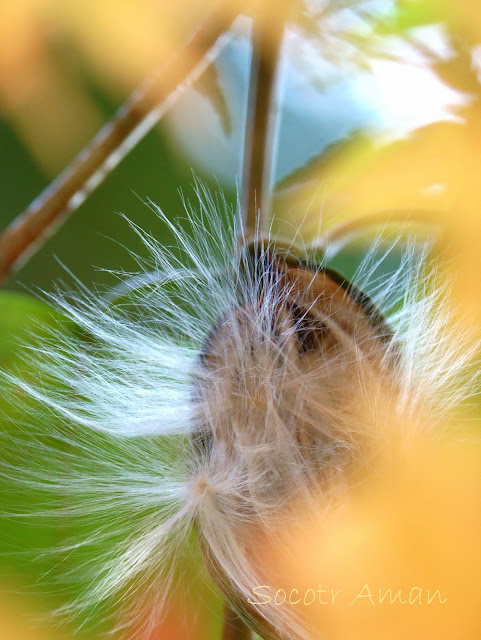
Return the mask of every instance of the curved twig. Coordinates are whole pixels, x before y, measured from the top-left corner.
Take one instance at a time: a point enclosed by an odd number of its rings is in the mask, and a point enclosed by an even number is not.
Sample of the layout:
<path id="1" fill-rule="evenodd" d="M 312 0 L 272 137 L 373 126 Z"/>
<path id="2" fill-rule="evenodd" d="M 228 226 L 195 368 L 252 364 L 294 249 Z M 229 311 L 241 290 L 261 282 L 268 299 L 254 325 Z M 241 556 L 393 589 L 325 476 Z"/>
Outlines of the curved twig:
<path id="1" fill-rule="evenodd" d="M 374 226 L 385 226 L 393 224 L 405 223 L 429 226 L 439 226 L 441 223 L 440 218 L 441 212 L 424 209 L 396 208 L 385 209 L 370 213 L 345 221 L 326 230 L 311 246 L 315 249 L 319 249 L 325 252 L 336 253 L 343 245 L 347 243 L 352 236 L 361 231 Z"/>

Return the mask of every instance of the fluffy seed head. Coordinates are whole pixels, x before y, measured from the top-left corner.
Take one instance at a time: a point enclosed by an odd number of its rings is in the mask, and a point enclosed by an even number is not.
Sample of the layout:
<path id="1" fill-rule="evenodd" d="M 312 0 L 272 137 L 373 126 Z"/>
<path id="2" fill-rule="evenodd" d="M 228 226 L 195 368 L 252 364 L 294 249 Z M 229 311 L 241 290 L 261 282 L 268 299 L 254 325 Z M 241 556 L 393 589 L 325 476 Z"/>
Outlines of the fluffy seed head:
<path id="1" fill-rule="evenodd" d="M 310 264 L 270 239 L 238 245 L 242 232 L 235 220 L 227 230 L 219 217 L 220 204 L 199 186 L 200 213 L 188 208 L 188 232 L 158 213 L 176 235 L 176 248 L 161 247 L 154 239 L 136 228 L 152 255 L 152 265 L 142 265 L 145 272 L 120 287 L 129 294 L 129 306 L 111 305 L 82 291 L 72 299 L 57 293 L 55 302 L 83 333 L 84 338 L 59 334 L 32 351 L 40 381 L 30 382 L 11 376 L 9 381 L 45 408 L 25 418 L 34 434 L 30 447 L 22 445 L 24 460 L 5 470 L 30 487 L 65 497 L 56 512 L 91 523 L 89 536 L 64 543 L 65 554 L 81 554 L 85 547 L 94 549 L 82 567 L 89 586 L 70 608 L 96 605 L 108 597 L 136 598 L 136 612 L 142 598 L 158 613 L 172 584 L 176 557 L 184 554 L 195 529 L 212 576 L 236 609 L 267 636 L 293 639 L 310 637 L 301 620 L 290 611 L 249 604 L 253 584 L 263 584 L 264 568 L 253 550 L 260 538 L 276 539 L 277 533 L 291 521 L 300 505 L 315 513 L 341 503 L 346 490 L 368 474 L 376 459 L 399 452 L 415 431 L 431 428 L 472 393 L 475 383 L 469 363 L 476 348 L 462 338 L 455 339 L 440 302 L 445 292 L 429 286 L 424 275 L 426 253 L 411 245 L 403 250 L 397 272 L 378 280 L 375 271 L 396 244 L 384 249 L 375 241 L 351 284 L 321 263 Z"/>

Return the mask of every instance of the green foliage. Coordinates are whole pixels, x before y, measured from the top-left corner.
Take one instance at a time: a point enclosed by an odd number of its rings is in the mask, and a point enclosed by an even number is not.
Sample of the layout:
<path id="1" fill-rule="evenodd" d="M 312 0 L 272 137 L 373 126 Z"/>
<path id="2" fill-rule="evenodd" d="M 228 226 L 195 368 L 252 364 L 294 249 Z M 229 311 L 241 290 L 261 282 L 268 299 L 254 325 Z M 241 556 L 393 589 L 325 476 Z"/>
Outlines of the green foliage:
<path id="1" fill-rule="evenodd" d="M 3 381 L 0 399 L 0 445 L 2 449 L 2 471 L 0 477 L 0 573 L 8 590 L 13 583 L 20 592 L 19 605 L 27 611 L 40 609 L 48 612 L 73 600 L 86 585 L 82 580 L 82 568 L 112 550 L 101 545 L 111 545 L 115 537 L 115 530 L 109 540 L 66 551 L 61 548 L 71 542 L 93 539 L 96 534 L 95 519 L 76 517 L 74 512 L 67 516 L 57 510 L 72 507 L 67 498 L 33 482 L 23 484 L 22 467 L 26 472 L 37 442 L 39 457 L 46 443 L 54 455 L 44 463 L 51 466 L 52 482 L 62 470 L 68 473 L 70 448 L 67 424 L 63 424 L 36 401 L 17 388 Z M 61 336 L 73 331 L 79 341 L 91 342 L 92 338 L 64 319 L 57 310 L 45 302 L 28 295 L 4 291 L 0 293 L 0 370 L 11 373 L 32 384 L 39 384 L 35 361 L 28 358 L 28 350 L 55 334 Z M 201 640 L 212 640 L 221 635 L 222 603 L 219 594 L 205 578 L 199 549 L 193 536 L 191 549 L 181 561 L 177 570 L 181 600 L 206 635 Z M 111 608 L 86 611 L 87 624 L 79 632 L 79 638 L 98 638 L 101 631 L 108 631 L 112 620 L 106 620 L 106 614 L 115 614 L 116 608 L 113 603 Z M 90 432 L 85 435 L 84 442 L 92 441 L 92 447 L 103 450 L 106 456 L 122 461 L 126 452 L 113 437 Z M 88 474 L 92 462 L 87 448 L 83 454 L 78 446 L 74 453 L 76 461 L 81 455 L 85 465 L 84 473 Z M 83 619 L 73 620 L 73 627 L 86 623 Z M 71 576 L 65 586 L 60 583 L 68 572 Z M 99 525 L 109 527 L 100 514 Z M 143 514 L 132 514 L 132 522 Z M 51 429 L 41 428 L 48 423 Z"/>

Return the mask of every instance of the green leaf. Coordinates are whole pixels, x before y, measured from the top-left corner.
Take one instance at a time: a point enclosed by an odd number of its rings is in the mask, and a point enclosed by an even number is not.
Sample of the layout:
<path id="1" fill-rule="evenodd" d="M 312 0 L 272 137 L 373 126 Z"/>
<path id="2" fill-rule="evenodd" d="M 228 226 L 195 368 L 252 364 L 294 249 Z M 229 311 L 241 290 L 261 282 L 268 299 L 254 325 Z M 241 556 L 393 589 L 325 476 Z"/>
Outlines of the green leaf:
<path id="1" fill-rule="evenodd" d="M 48 328 L 59 327 L 61 316 L 54 308 L 43 301 L 25 294 L 3 291 L 0 295 L 0 368 L 9 369 L 20 362 L 22 352 L 26 344 L 32 343 L 34 335 L 41 337 L 46 335 Z"/>

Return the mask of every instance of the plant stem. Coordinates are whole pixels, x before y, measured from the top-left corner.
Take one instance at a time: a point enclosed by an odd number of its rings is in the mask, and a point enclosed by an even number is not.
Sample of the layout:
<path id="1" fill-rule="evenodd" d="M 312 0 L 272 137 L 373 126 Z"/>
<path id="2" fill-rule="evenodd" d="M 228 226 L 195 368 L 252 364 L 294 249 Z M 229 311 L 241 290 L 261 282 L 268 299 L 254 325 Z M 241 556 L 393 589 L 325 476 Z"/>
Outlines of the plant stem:
<path id="1" fill-rule="evenodd" d="M 224 627 L 222 640 L 249 640 L 253 637 L 251 631 L 232 609 L 226 606 L 224 617 Z"/>
<path id="2" fill-rule="evenodd" d="M 398 209 L 395 208 L 391 209 L 386 209 L 366 214 L 353 218 L 327 229 L 317 240 L 312 246 L 326 252 L 331 251 L 335 253 L 354 235 L 359 232 L 373 226 L 384 226 L 403 223 L 416 224 L 435 226 L 440 224 L 441 216 L 439 212 L 422 209 L 412 209 L 406 208 Z"/>
<path id="3" fill-rule="evenodd" d="M 285 27 L 285 22 L 290 9 L 291 0 L 283 0 L 273 13 L 270 3 L 265 6 L 260 1 L 254 14 L 251 39 L 252 43 L 252 52 L 244 146 L 244 157 L 242 183 L 241 204 L 244 217 L 244 234 L 248 235 L 263 231 L 270 216 L 270 193 L 272 164 L 275 150 L 274 145 L 275 122 L 277 117 L 277 110 L 274 106 L 278 75 L 278 67 Z"/>
<path id="4" fill-rule="evenodd" d="M 204 23 L 174 56 L 162 67 L 158 73 L 136 90 L 118 111 L 110 122 L 105 125 L 92 141 L 56 179 L 8 227 L 0 237 L 0 282 L 24 263 L 68 216 L 75 211 L 127 154 L 159 121 L 181 91 L 201 75 L 230 38 L 222 37 L 233 21 L 235 14 L 229 14 L 224 10 L 217 9 L 211 13 Z"/>

